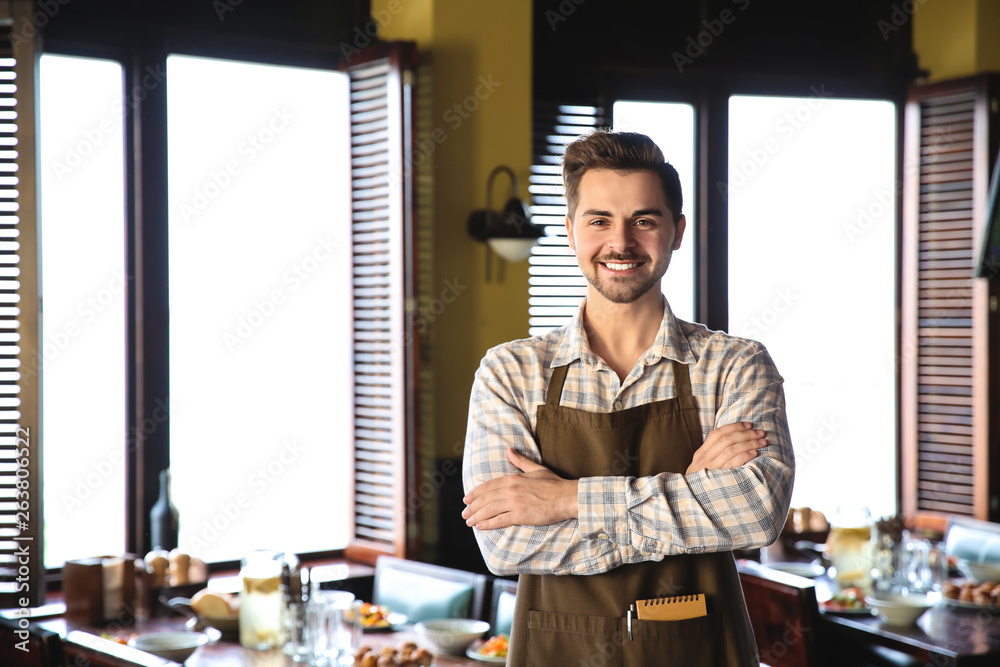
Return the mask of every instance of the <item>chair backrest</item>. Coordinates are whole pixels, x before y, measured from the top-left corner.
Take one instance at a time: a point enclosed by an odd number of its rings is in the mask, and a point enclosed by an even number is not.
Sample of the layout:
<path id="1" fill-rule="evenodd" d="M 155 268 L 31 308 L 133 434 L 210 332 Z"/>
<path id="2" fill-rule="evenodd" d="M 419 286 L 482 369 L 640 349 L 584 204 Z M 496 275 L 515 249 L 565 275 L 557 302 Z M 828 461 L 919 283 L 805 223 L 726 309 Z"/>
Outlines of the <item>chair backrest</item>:
<path id="1" fill-rule="evenodd" d="M 488 615 L 488 619 L 491 625 L 491 634 L 495 635 L 502 634 L 510 635 L 513 619 L 517 585 L 517 581 L 498 578 L 493 580 L 490 607 Z"/>
<path id="2" fill-rule="evenodd" d="M 739 571 L 743 592 L 760 656 L 761 663 L 786 667 L 808 667 L 818 665 L 817 648 L 820 616 L 813 582 L 804 578 L 765 568 L 741 565 Z"/>
<path id="3" fill-rule="evenodd" d="M 407 616 L 411 623 L 434 618 L 473 618 L 481 613 L 487 579 L 485 575 L 441 566 L 387 556 L 379 556 L 376 565 L 372 601 Z"/>

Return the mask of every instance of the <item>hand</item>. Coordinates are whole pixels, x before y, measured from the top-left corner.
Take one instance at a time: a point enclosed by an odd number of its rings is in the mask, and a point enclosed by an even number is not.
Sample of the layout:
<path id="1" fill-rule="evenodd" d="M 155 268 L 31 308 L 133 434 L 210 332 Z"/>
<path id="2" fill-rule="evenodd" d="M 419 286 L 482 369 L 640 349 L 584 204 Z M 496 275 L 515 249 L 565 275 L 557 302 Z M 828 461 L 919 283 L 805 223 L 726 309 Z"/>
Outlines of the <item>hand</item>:
<path id="1" fill-rule="evenodd" d="M 696 450 L 692 461 L 685 474 L 689 474 L 702 469 L 718 469 L 738 467 L 754 459 L 757 455 L 757 448 L 766 446 L 765 431 L 753 428 L 750 422 L 740 422 L 717 428 L 709 433 L 704 443 Z"/>
<path id="2" fill-rule="evenodd" d="M 492 479 L 478 486 L 463 498 L 467 506 L 461 513 L 467 524 L 481 530 L 489 530 L 514 525 L 547 525 L 577 517 L 577 481 L 563 479 L 544 466 L 520 455 L 511 448 L 507 453 L 509 461 L 522 472 Z"/>

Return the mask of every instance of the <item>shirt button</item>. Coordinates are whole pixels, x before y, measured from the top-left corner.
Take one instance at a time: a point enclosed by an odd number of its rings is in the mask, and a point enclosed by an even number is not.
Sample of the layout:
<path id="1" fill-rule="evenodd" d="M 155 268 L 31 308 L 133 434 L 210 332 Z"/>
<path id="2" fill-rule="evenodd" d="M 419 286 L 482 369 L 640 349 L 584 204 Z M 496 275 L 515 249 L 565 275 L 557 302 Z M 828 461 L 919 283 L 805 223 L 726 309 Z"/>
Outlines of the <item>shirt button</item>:
<path id="1" fill-rule="evenodd" d="M 623 405 L 621 401 L 622 400 L 615 400 L 614 404 L 613 405 L 615 411 L 619 411 L 622 409 Z"/>
<path id="2" fill-rule="evenodd" d="M 609 538 L 609 535 L 605 533 L 602 533 L 598 535 L 599 539 L 606 540 L 610 539 Z"/>

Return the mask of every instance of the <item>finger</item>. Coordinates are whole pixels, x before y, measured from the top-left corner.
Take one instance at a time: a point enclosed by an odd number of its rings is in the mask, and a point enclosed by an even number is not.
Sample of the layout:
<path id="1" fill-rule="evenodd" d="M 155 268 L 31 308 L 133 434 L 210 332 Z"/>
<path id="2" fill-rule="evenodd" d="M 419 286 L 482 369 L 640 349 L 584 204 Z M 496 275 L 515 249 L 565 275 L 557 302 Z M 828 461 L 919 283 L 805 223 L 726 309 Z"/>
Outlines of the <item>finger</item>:
<path id="1" fill-rule="evenodd" d="M 513 448 L 508 448 L 507 453 L 509 461 L 518 469 L 526 473 L 541 469 L 545 469 L 545 467 L 520 454 Z"/>
<path id="2" fill-rule="evenodd" d="M 716 455 L 713 459 L 711 467 L 723 468 L 724 467 L 736 467 L 729 462 L 740 458 L 741 463 L 735 465 L 742 465 L 742 460 L 752 452 L 756 455 L 756 450 L 761 447 L 766 446 L 766 440 L 763 438 L 757 438 L 752 440 L 746 440 L 730 445 Z"/>

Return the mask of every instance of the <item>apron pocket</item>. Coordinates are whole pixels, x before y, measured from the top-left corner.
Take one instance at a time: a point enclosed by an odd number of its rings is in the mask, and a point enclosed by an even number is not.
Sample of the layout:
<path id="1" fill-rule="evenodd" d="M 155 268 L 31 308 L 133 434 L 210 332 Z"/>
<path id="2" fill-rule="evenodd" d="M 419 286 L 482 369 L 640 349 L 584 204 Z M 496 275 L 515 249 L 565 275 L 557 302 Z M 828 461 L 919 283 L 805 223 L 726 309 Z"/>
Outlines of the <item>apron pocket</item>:
<path id="1" fill-rule="evenodd" d="M 604 667 L 622 665 L 622 621 L 620 617 L 586 616 L 529 610 L 526 649 L 527 660 L 526 667 Z"/>
<path id="2" fill-rule="evenodd" d="M 632 641 L 627 640 L 627 628 L 625 619 L 620 620 L 620 633 L 625 632 L 624 653 L 626 667 L 637 667 L 643 665 L 695 665 L 707 667 L 718 664 L 723 637 L 721 623 L 721 616 L 717 613 L 710 613 L 705 616 L 675 621 L 647 621 L 632 620 Z"/>

